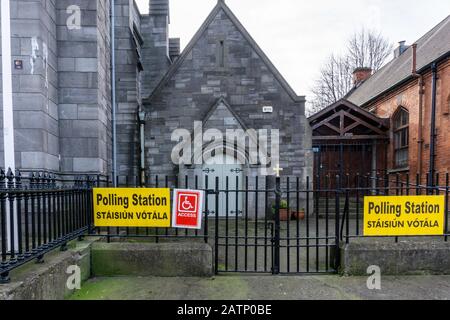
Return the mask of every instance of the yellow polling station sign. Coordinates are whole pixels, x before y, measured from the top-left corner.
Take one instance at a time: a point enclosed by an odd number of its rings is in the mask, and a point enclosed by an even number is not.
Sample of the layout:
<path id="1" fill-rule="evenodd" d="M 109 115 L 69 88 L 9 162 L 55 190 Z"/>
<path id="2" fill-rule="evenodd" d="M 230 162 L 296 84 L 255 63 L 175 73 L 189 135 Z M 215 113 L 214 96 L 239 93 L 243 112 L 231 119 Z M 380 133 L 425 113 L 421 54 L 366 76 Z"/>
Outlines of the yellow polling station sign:
<path id="1" fill-rule="evenodd" d="M 368 196 L 364 198 L 364 236 L 421 236 L 444 235 L 445 207 L 445 196 Z"/>
<path id="2" fill-rule="evenodd" d="M 94 188 L 93 191 L 94 213 L 94 223 L 96 227 L 171 227 L 171 214 L 170 189 L 166 188 Z"/>

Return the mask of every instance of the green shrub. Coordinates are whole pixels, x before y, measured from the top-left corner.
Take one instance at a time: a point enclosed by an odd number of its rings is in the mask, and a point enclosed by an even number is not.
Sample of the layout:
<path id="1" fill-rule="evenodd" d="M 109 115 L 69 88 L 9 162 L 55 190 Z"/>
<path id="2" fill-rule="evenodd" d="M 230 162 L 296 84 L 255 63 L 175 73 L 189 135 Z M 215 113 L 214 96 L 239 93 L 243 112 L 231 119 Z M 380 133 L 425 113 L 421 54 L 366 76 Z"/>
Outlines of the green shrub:
<path id="1" fill-rule="evenodd" d="M 288 209 L 288 204 L 286 200 L 281 200 L 280 203 L 280 207 L 278 208 L 283 209 Z M 276 208 L 276 203 L 274 203 L 272 207 L 274 211 Z"/>

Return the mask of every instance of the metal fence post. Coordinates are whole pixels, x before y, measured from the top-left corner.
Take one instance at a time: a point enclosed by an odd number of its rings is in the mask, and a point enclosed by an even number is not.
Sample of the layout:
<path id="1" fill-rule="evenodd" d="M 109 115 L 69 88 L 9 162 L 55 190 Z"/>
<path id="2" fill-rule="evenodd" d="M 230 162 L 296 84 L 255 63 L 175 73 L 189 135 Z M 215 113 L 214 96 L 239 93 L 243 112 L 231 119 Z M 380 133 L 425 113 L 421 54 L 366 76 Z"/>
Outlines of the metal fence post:
<path id="1" fill-rule="evenodd" d="M 275 231 L 273 243 L 274 249 L 273 265 L 272 274 L 280 274 L 280 215 L 281 193 L 281 178 L 276 176 L 275 195 Z"/>
<path id="2" fill-rule="evenodd" d="M 204 179 L 205 183 L 206 194 L 205 205 L 205 211 L 204 230 L 204 242 L 207 243 L 208 243 L 209 234 L 208 231 L 209 226 L 208 222 L 209 210 L 208 193 L 209 195 L 208 177 L 206 174 Z M 177 229 L 176 232 L 178 231 Z"/>
<path id="3" fill-rule="evenodd" d="M 448 205 L 449 199 L 449 174 L 447 171 L 446 175 L 445 192 L 445 217 L 444 221 L 445 225 L 445 242 L 449 241 L 448 240 L 448 235 L 447 237 L 448 231 L 448 219 L 449 203 Z"/>
<path id="4" fill-rule="evenodd" d="M 218 274 L 218 267 L 219 261 L 218 257 L 219 253 L 219 177 L 216 177 L 215 184 L 215 245 L 215 250 L 214 254 L 215 260 L 214 271 L 215 269 L 215 274 Z"/>
<path id="5" fill-rule="evenodd" d="M 340 266 L 340 201 L 341 183 L 340 185 L 341 177 L 337 175 L 336 180 L 336 185 L 338 186 L 338 190 L 336 190 L 335 203 L 335 215 L 336 213 L 335 220 L 335 246 L 334 267 L 336 270 L 338 270 Z"/>
<path id="6" fill-rule="evenodd" d="M 7 267 L 8 263 L 7 251 L 7 232 L 6 203 L 7 195 L 6 190 L 3 190 L 0 194 L 0 213 L 1 235 L 1 263 L 0 284 L 5 284 L 10 282 L 9 272 L 2 270 Z M 4 171 L 0 169 L 0 189 L 6 189 L 6 176 Z"/>

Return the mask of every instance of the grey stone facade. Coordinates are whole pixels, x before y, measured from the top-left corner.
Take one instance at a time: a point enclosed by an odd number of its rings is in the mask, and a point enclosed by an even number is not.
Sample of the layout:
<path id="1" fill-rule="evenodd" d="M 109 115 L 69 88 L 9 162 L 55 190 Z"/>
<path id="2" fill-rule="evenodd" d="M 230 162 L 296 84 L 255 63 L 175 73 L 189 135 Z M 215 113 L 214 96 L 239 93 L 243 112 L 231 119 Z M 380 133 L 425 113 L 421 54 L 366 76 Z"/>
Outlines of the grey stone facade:
<path id="1" fill-rule="evenodd" d="M 23 60 L 23 70 L 13 69 L 13 93 L 15 138 L 16 150 L 15 158 L 17 167 L 41 169 L 46 169 L 55 171 L 59 169 L 59 155 L 58 98 L 57 47 L 56 41 L 57 33 L 55 24 L 56 14 L 55 1 L 11 1 L 11 38 L 12 60 Z M 1 153 L 0 160 L 0 167 L 3 163 L 3 134 L 2 132 L 0 148 Z"/>
<path id="2" fill-rule="evenodd" d="M 11 0 L 11 10 L 12 60 L 22 60 L 23 70 L 13 69 L 14 134 L 16 151 L 16 167 L 23 170 L 43 170 L 59 173 L 107 173 L 110 160 L 111 115 L 110 64 L 109 0 L 99 1 L 67 0 Z M 69 29 L 67 22 L 75 12 L 69 8 L 76 5 L 80 10 L 81 21 L 80 28 Z M 3 166 L 3 153 L 0 159 L 0 166 Z"/>
<path id="3" fill-rule="evenodd" d="M 57 0 L 57 9 L 58 80 L 60 147 L 60 153 L 61 157 L 60 170 L 65 173 L 79 173 L 90 172 L 107 174 L 111 156 L 110 147 L 111 130 L 110 119 L 111 110 L 110 65 L 110 40 L 109 1 L 61 1 Z M 68 5 L 79 5 L 81 12 L 81 28 L 72 30 L 67 27 L 68 16 L 67 11 Z"/>
<path id="4" fill-rule="evenodd" d="M 143 101 L 147 114 L 145 143 L 147 166 L 151 174 L 179 175 L 180 167 L 172 163 L 171 156 L 172 149 L 178 142 L 170 140 L 174 129 L 182 128 L 193 131 L 194 121 L 202 121 L 205 129 L 216 128 L 225 134 L 227 129 L 278 129 L 280 133 L 280 166 L 284 168 L 283 175 L 312 176 L 311 134 L 305 115 L 305 99 L 296 95 L 241 25 L 237 19 L 223 2 L 219 1 L 218 4 L 194 38 L 179 58 L 173 63 L 164 77 L 148 99 Z M 201 174 L 201 166 L 192 166 L 184 171 L 182 175 L 192 173 Z M 246 174 L 254 176 L 259 173 L 258 167 L 247 165 Z M 273 106 L 273 113 L 263 113 L 263 106 Z M 223 101 L 228 108 L 218 107 L 218 101 Z"/>
<path id="5" fill-rule="evenodd" d="M 169 55 L 169 41 L 168 37 L 169 29 L 169 0 L 152 0 L 150 3 L 150 7 L 149 14 L 142 17 L 141 31 L 144 38 L 144 44 L 142 49 L 144 69 L 142 76 L 142 96 L 147 97 L 150 95 L 169 67 L 171 63 Z"/>
<path id="6" fill-rule="evenodd" d="M 141 103 L 140 82 L 142 68 L 138 67 L 140 59 L 142 42 L 140 31 L 141 19 L 140 14 L 133 0 L 116 0 L 115 18 L 116 50 L 116 89 L 117 131 L 117 139 L 118 175 L 125 175 L 134 176 L 138 175 L 139 140 L 138 133 L 137 115 L 138 107 Z"/>
<path id="7" fill-rule="evenodd" d="M 173 130 L 183 128 L 192 131 L 194 121 L 202 121 L 206 128 L 229 129 L 279 129 L 281 134 L 280 166 L 285 168 L 284 174 L 303 176 L 312 175 L 311 133 L 304 114 L 305 98 L 297 96 L 224 3 L 220 1 L 185 51 L 180 55 L 180 39 L 169 39 L 169 0 L 149 0 L 149 14 L 142 16 L 133 0 L 115 0 L 115 50 L 117 154 L 118 175 L 139 176 L 140 146 L 138 110 L 146 110 L 145 137 L 145 166 L 148 174 L 192 174 L 201 168 L 180 168 L 172 163 L 171 154 L 176 142 L 170 140 Z M 110 0 L 11 0 L 12 52 L 13 60 L 22 60 L 23 70 L 13 70 L 13 84 L 16 156 L 16 167 L 24 170 L 43 170 L 71 175 L 83 173 L 111 175 L 112 171 L 112 120 Z M 69 28 L 67 22 L 73 18 L 75 8 L 80 8 L 81 28 Z M 258 167 L 246 165 L 246 174 L 256 176 Z M 262 113 L 262 106 L 273 106 L 273 113 Z M 3 153 L 3 132 L 0 131 L 0 153 Z M 0 154 L 0 166 L 3 166 L 3 154 Z"/>
<path id="8" fill-rule="evenodd" d="M 19 70 L 13 69 L 13 94 L 16 160 L 16 167 L 23 171 L 32 170 L 42 170 L 66 174 L 89 173 L 109 174 L 111 170 L 112 139 L 111 132 L 111 77 L 110 0 L 93 1 L 77 0 L 11 0 L 11 11 L 12 59 L 22 61 L 23 69 Z M 135 20 L 140 17 L 133 0 L 122 1 L 116 0 L 118 6 L 116 21 L 118 29 L 123 25 L 128 27 L 116 33 L 118 51 L 124 47 L 123 38 L 131 39 L 130 22 L 124 19 Z M 123 72 L 127 72 L 121 63 L 118 67 L 119 91 L 123 90 Z M 80 27 L 69 27 L 68 22 L 72 22 L 79 7 Z M 0 131 L 0 166 L 3 166 L 3 132 Z M 137 101 L 138 92 L 134 88 L 131 101 Z M 139 82 L 136 76 L 131 80 L 136 88 Z M 122 120 L 124 114 L 119 110 L 119 124 Z M 124 61 L 136 65 L 136 59 Z M 118 103 L 123 102 L 120 91 Z M 125 12 L 132 7 L 134 12 Z"/>

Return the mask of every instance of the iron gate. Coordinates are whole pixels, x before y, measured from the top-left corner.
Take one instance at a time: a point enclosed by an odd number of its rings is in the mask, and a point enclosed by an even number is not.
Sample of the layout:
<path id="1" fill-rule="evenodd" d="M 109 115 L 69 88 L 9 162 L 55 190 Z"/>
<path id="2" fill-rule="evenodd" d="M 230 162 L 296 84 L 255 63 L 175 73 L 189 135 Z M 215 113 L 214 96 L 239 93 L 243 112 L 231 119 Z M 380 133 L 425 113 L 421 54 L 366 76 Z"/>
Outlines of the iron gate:
<path id="1" fill-rule="evenodd" d="M 214 218 L 214 226 L 211 237 L 214 244 L 215 260 L 215 273 L 238 272 L 283 274 L 296 273 L 334 273 L 338 264 L 337 248 L 339 244 L 339 207 L 340 203 L 338 190 L 313 190 L 311 180 L 301 181 L 299 177 L 282 179 L 276 178 L 272 187 L 270 183 L 270 178 L 266 178 L 262 187 L 258 176 L 252 182 L 246 176 L 243 189 L 229 190 L 230 181 L 226 178 L 225 189 L 219 189 L 219 182 L 216 177 L 216 188 L 209 190 L 209 197 L 215 197 L 214 202 L 216 206 L 212 211 L 215 215 L 209 215 L 209 219 Z M 243 207 L 241 216 L 228 216 L 228 212 L 239 210 L 237 202 L 229 203 L 231 193 L 243 193 Z M 225 217 L 219 210 L 219 202 L 225 202 Z M 212 212 L 208 205 L 211 199 L 207 201 L 207 212 Z M 238 181 L 233 185 L 240 185 Z M 235 195 L 233 199 L 239 198 Z"/>
<path id="2" fill-rule="evenodd" d="M 191 188 L 205 191 L 204 218 L 201 230 L 142 228 L 109 228 L 97 229 L 97 234 L 106 235 L 108 239 L 116 237 L 141 237 L 152 238 L 157 242 L 178 240 L 197 240 L 209 243 L 214 250 L 214 264 L 216 273 L 270 273 L 274 274 L 335 273 L 338 257 L 337 253 L 340 239 L 339 215 L 341 204 L 340 191 L 332 188 L 336 184 L 326 177 L 319 190 L 313 187 L 314 183 L 310 178 L 290 177 L 276 178 L 267 176 L 245 177 L 226 177 L 223 182 L 216 176 L 209 180 L 206 173 L 204 176 L 164 177 L 155 176 L 146 178 L 145 187 Z M 128 178 L 118 180 L 118 186 L 139 187 L 139 178 Z M 110 186 L 108 181 L 102 185 Z"/>

